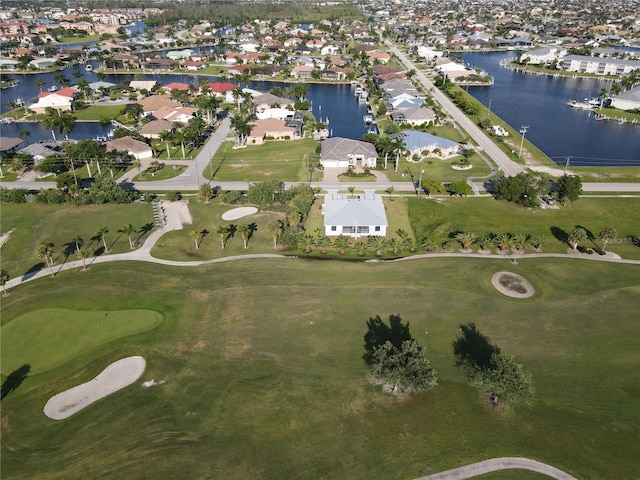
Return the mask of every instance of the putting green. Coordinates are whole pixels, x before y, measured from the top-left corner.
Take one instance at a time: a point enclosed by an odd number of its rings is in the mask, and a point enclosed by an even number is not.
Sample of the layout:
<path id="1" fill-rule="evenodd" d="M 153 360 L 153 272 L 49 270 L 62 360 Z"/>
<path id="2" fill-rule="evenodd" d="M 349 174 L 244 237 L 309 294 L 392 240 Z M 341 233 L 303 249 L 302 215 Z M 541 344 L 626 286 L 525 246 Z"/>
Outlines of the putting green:
<path id="1" fill-rule="evenodd" d="M 111 311 L 80 311 L 55 308 L 37 310 L 18 317 L 1 328 L 1 374 L 7 375 L 26 364 L 30 365 L 30 375 L 42 373 L 61 365 L 78 356 L 116 339 L 153 329 L 163 322 L 164 316 L 157 311 L 138 309 Z"/>

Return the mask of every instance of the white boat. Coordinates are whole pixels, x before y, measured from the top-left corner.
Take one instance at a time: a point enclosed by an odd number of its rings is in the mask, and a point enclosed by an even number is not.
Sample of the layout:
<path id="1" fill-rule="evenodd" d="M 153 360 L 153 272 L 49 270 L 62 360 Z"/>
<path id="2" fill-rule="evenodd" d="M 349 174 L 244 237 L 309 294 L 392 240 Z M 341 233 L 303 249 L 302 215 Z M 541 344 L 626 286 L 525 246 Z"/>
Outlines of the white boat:
<path id="1" fill-rule="evenodd" d="M 587 102 L 580 102 L 575 100 L 571 100 L 566 104 L 573 108 L 579 109 L 582 110 L 592 110 L 596 108 L 595 106 Z"/>
<path id="2" fill-rule="evenodd" d="M 92 71 L 93 69 L 91 64 L 87 64 L 85 67 L 85 70 L 88 71 Z"/>
<path id="3" fill-rule="evenodd" d="M 59 89 L 58 88 L 56 85 L 53 85 L 47 89 L 49 90 L 48 91 L 50 92 L 54 92 Z"/>
<path id="4" fill-rule="evenodd" d="M 355 90 L 355 95 L 358 96 L 363 93 L 363 89 L 362 87 L 358 85 Z"/>

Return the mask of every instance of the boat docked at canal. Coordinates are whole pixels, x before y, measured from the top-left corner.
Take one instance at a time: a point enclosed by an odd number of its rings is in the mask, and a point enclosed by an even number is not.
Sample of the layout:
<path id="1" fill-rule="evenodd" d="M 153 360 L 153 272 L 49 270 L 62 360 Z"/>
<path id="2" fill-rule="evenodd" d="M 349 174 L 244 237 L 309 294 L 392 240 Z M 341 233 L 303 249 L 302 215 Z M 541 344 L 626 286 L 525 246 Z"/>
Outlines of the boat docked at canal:
<path id="1" fill-rule="evenodd" d="M 574 108 L 581 110 L 593 110 L 598 107 L 596 106 L 587 101 L 583 101 L 571 100 L 566 103 L 571 107 Z"/>

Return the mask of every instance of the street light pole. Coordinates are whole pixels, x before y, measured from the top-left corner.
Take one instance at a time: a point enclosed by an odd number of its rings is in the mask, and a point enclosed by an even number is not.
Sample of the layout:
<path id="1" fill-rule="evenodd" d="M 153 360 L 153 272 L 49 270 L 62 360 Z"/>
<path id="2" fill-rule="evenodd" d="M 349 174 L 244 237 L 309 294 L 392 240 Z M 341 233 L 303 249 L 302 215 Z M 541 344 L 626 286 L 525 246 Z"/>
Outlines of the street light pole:
<path id="1" fill-rule="evenodd" d="M 519 154 L 519 158 L 523 157 L 522 156 L 523 145 L 524 141 L 525 135 L 529 126 L 521 126 L 520 130 L 519 131 L 522 135 L 521 144 Z"/>
<path id="2" fill-rule="evenodd" d="M 421 189 L 422 182 L 422 178 L 424 173 L 424 169 L 421 168 L 421 170 L 418 185 L 417 193 L 417 197 L 418 197 L 420 196 L 420 192 L 422 188 Z"/>

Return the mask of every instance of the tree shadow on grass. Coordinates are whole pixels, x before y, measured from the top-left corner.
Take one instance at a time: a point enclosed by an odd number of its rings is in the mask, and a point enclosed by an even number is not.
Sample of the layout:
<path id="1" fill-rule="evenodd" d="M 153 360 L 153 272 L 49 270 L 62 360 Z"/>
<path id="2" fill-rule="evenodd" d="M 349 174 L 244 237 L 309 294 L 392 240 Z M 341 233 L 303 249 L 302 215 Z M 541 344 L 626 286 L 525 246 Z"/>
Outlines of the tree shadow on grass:
<path id="1" fill-rule="evenodd" d="M 568 236 L 567 232 L 558 227 L 554 226 L 553 225 L 550 229 L 550 230 L 555 239 L 563 243 L 568 244 Z"/>
<path id="2" fill-rule="evenodd" d="M 145 223 L 138 231 L 139 235 L 137 239 L 135 240 L 135 244 L 138 244 L 143 237 L 152 230 L 153 230 L 154 226 L 153 223 Z"/>
<path id="3" fill-rule="evenodd" d="M 476 371 L 487 368 L 492 366 L 491 358 L 493 354 L 500 354 L 500 349 L 496 345 L 492 344 L 486 336 L 479 332 L 474 323 L 460 324 L 461 334 L 453 343 L 453 349 L 456 366 L 464 366 L 472 371 Z"/>
<path id="4" fill-rule="evenodd" d="M 4 399 L 8 395 L 19 387 L 27 376 L 31 368 L 29 364 L 24 364 L 13 372 L 9 374 L 7 378 L 0 388 L 0 400 Z"/>
<path id="5" fill-rule="evenodd" d="M 388 341 L 392 343 L 396 348 L 401 348 L 403 342 L 407 340 L 413 340 L 409 330 L 409 323 L 403 324 L 400 315 L 389 315 L 389 325 L 385 324 L 383 320 L 378 316 L 369 318 L 367 324 L 368 329 L 364 337 L 365 345 L 364 343 L 365 351 L 363 358 L 368 365 L 371 365 L 374 357 L 374 349 Z"/>

